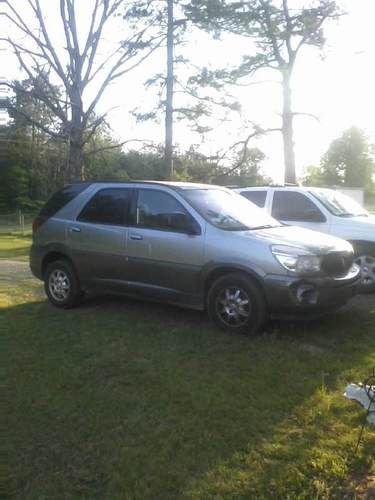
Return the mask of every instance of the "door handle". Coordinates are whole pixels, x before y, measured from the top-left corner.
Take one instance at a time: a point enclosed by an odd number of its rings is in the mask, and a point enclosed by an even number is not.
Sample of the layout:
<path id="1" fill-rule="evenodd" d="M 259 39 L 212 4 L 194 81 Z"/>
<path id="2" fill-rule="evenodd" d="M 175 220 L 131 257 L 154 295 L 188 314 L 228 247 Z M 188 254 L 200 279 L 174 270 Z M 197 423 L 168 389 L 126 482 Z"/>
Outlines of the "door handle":
<path id="1" fill-rule="evenodd" d="M 81 229 L 78 227 L 77 227 L 71 226 L 73 227 L 69 227 L 69 231 L 72 232 L 77 232 L 77 233 L 81 232 Z"/>
<path id="2" fill-rule="evenodd" d="M 130 234 L 130 239 L 135 240 L 143 240 L 143 236 L 141 235 L 134 234 Z"/>

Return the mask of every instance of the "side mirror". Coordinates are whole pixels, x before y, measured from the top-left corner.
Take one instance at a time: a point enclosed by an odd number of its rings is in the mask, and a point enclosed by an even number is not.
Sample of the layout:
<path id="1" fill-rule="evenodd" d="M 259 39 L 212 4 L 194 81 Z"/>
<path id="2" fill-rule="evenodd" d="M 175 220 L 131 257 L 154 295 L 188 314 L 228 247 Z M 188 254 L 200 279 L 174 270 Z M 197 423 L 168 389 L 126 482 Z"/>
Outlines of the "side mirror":
<path id="1" fill-rule="evenodd" d="M 182 212 L 178 212 L 170 215 L 170 222 L 169 224 L 171 228 L 177 231 L 192 235 L 197 235 L 201 233 L 200 227 L 193 218 Z"/>

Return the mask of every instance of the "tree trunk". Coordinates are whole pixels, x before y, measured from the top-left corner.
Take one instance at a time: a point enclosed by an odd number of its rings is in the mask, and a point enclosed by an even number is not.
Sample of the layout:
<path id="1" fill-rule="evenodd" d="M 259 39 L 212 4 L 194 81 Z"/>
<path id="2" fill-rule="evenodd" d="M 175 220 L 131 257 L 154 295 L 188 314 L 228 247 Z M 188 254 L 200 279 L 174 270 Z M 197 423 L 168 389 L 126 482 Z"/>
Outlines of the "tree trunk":
<path id="1" fill-rule="evenodd" d="M 173 0 L 167 0 L 168 19 L 167 38 L 167 69 L 166 92 L 166 105 L 165 128 L 165 161 L 169 177 L 171 180 L 173 177 L 173 91 L 174 77 L 173 70 L 174 72 L 173 61 L 174 43 L 173 36 L 174 38 L 173 29 Z"/>
<path id="2" fill-rule="evenodd" d="M 291 88 L 290 84 L 291 76 L 291 72 L 286 69 L 283 73 L 283 79 L 282 83 L 283 87 L 283 102 L 282 125 L 282 131 L 284 151 L 284 159 L 285 171 L 284 175 L 285 183 L 296 184 L 296 172 L 294 148 L 293 135 L 293 118 L 291 96 Z"/>
<path id="3" fill-rule="evenodd" d="M 83 145 L 82 129 L 72 129 L 69 139 L 68 166 L 67 179 L 69 182 L 80 181 L 84 180 L 84 166 Z"/>
<path id="4" fill-rule="evenodd" d="M 83 134 L 84 134 L 82 120 L 82 103 L 81 94 L 78 87 L 71 88 L 71 100 L 72 104 L 71 119 L 71 123 L 69 137 L 68 168 L 68 181 L 80 181 L 84 180 L 84 175 Z"/>

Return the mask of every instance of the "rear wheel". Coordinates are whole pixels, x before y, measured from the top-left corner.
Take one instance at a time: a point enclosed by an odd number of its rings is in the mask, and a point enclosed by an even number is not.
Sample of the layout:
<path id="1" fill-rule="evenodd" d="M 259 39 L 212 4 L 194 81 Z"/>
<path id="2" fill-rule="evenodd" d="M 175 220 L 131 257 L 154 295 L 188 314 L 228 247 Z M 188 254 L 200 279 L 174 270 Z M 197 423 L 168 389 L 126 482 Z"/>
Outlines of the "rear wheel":
<path id="1" fill-rule="evenodd" d="M 370 246 L 367 246 L 364 245 L 356 248 L 356 252 L 355 263 L 360 267 L 361 279 L 360 284 L 359 291 L 363 293 L 368 293 L 375 292 L 375 249 Z"/>
<path id="2" fill-rule="evenodd" d="M 48 264 L 44 276 L 44 281 L 45 291 L 50 302 L 54 305 L 61 308 L 70 308 L 75 306 L 81 301 L 82 293 L 77 276 L 73 267 L 68 261 L 62 260 L 58 260 Z"/>
<path id="3" fill-rule="evenodd" d="M 239 273 L 231 273 L 221 277 L 213 283 L 208 293 L 207 302 L 208 313 L 212 321 L 222 329 L 228 331 L 249 334 L 253 334 L 257 332 L 265 321 L 266 317 L 266 303 L 263 295 L 257 284 L 250 278 Z"/>

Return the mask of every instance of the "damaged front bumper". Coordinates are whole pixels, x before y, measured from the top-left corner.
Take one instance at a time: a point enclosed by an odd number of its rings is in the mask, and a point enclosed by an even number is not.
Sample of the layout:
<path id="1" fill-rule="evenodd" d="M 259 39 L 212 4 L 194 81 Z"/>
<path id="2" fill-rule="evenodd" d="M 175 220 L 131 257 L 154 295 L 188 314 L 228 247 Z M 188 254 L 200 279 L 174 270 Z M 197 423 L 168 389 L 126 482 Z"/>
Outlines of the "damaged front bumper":
<path id="1" fill-rule="evenodd" d="M 304 278 L 300 277 L 273 275 L 268 275 L 265 279 L 265 290 L 269 308 L 272 317 L 286 317 L 306 319 L 318 317 L 342 306 L 346 304 L 349 299 L 356 295 L 360 279 L 360 272 L 357 266 L 353 266 L 345 276 L 335 278 L 326 276 L 312 277 Z"/>

